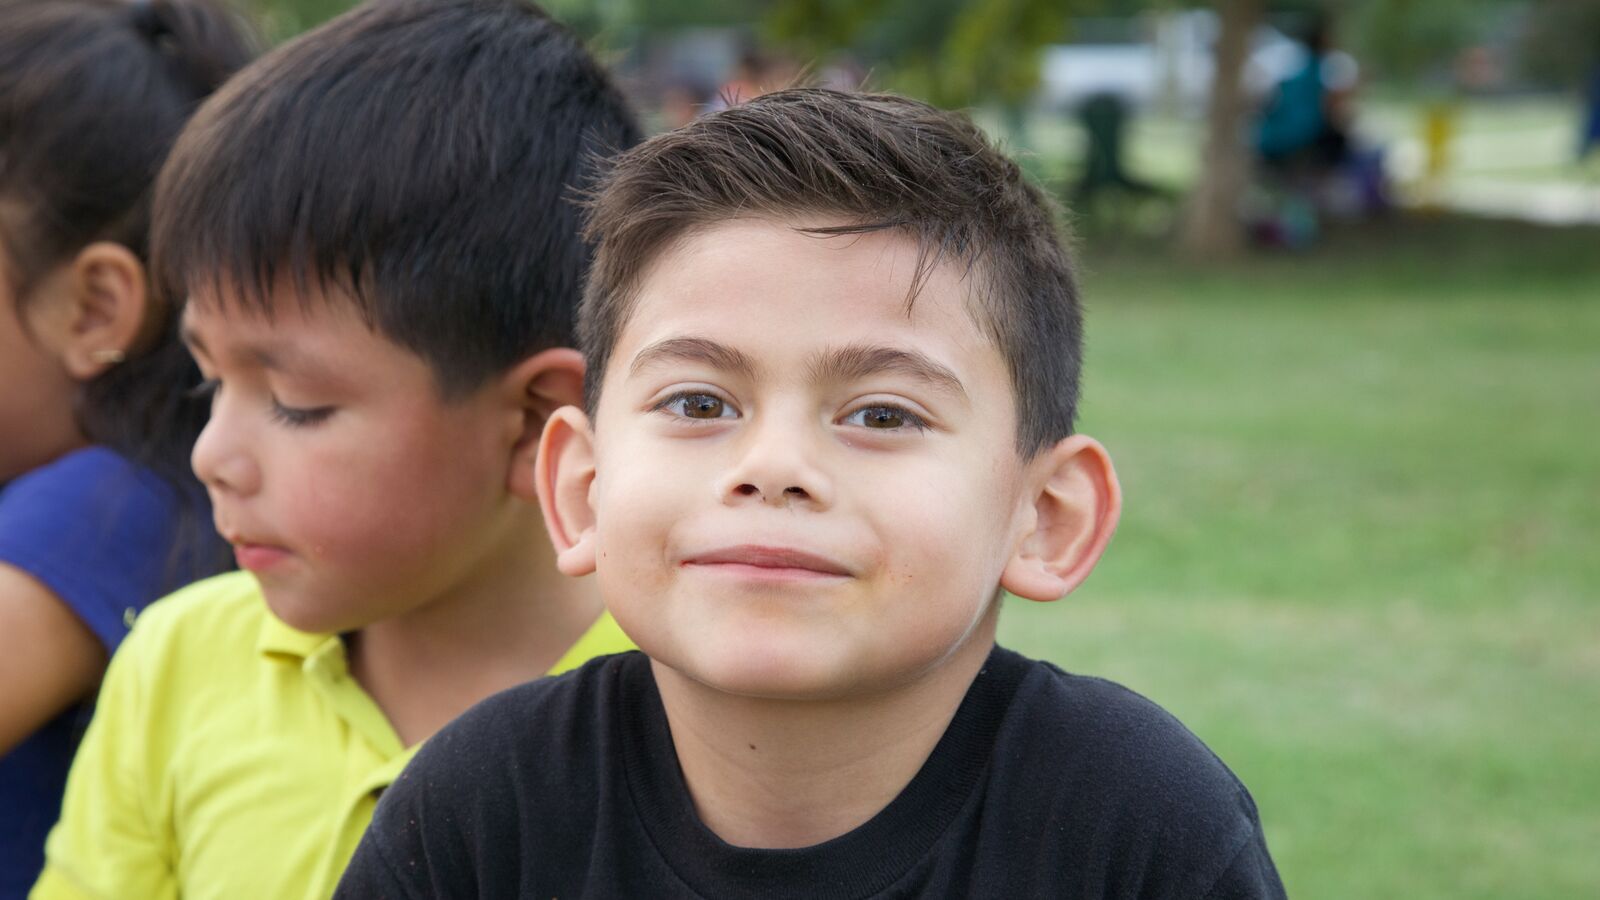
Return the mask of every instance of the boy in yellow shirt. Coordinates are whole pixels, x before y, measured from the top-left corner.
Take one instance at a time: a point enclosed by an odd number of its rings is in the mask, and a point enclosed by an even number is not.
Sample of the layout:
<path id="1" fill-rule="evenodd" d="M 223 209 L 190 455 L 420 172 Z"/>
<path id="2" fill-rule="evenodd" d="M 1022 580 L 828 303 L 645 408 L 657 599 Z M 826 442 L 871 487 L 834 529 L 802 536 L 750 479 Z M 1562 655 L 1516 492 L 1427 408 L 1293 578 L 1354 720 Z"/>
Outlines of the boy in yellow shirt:
<path id="1" fill-rule="evenodd" d="M 511 0 L 404 2 L 371 3 L 263 57 L 204 106 L 180 139 L 157 186 L 153 237 L 158 278 L 187 303 L 181 326 L 212 398 L 212 416 L 191 460 L 243 571 L 202 582 L 159 603 L 141 618 L 110 667 L 97 712 L 74 767 L 35 897 L 316 897 L 329 895 L 383 791 L 422 742 L 472 703 L 502 689 L 629 646 L 590 585 L 560 577 L 533 495 L 534 454 L 548 413 L 581 398 L 583 362 L 573 345 L 573 311 L 590 255 L 571 194 L 586 184 L 594 157 L 638 140 L 623 99 L 575 38 L 531 6 Z"/>

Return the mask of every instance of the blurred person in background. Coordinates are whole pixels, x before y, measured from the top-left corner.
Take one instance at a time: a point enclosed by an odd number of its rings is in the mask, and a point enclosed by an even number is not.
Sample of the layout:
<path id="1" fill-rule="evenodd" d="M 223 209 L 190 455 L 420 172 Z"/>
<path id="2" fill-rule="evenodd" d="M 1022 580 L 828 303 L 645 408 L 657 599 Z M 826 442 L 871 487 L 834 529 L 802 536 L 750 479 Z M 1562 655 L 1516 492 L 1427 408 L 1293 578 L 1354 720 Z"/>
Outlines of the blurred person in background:
<path id="1" fill-rule="evenodd" d="M 1303 63 L 1278 84 L 1257 120 L 1254 140 L 1259 164 L 1258 188 L 1252 222 L 1255 237 L 1262 244 L 1295 248 L 1307 246 L 1318 238 L 1324 218 L 1361 219 L 1384 215 L 1391 207 L 1381 147 L 1362 147 L 1352 139 L 1353 97 L 1360 70 L 1355 58 L 1334 48 L 1332 22 L 1325 13 L 1313 18 L 1305 33 Z"/>
<path id="2" fill-rule="evenodd" d="M 1347 113 L 1349 84 L 1337 71 L 1333 55 L 1331 22 L 1320 16 L 1308 28 L 1305 39 L 1306 56 L 1301 67 L 1278 84 L 1257 125 L 1256 146 L 1261 159 L 1270 167 L 1308 166 L 1319 169 L 1333 168 L 1343 161 L 1348 151 Z"/>
<path id="3" fill-rule="evenodd" d="M 0 900 L 22 897 L 42 867 L 44 836 L 57 817 L 70 762 L 108 660 L 145 604 L 225 565 L 226 549 L 213 530 L 204 492 L 189 471 L 187 456 L 205 420 L 205 404 L 185 396 L 199 376 L 177 336 L 173 310 L 149 285 L 145 264 L 149 201 L 154 178 L 178 131 L 198 103 L 251 56 L 252 41 L 232 15 L 205 0 L 9 0 L 0 4 Z"/>
<path id="4" fill-rule="evenodd" d="M 1580 134 L 1578 157 L 1580 161 L 1585 160 L 1600 147 L 1600 62 L 1596 62 L 1589 72 L 1585 95 L 1584 107 L 1585 111 L 1584 124 Z"/>

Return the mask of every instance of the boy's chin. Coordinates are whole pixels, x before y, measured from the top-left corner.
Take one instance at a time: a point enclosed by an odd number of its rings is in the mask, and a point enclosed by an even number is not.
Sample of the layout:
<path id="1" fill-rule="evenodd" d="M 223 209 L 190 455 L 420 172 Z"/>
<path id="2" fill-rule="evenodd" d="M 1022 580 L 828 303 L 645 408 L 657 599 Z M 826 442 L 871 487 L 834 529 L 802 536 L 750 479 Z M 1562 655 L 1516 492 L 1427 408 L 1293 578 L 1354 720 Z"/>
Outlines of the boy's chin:
<path id="1" fill-rule="evenodd" d="M 786 671 L 777 673 L 761 666 L 745 666 L 736 668 L 722 667 L 708 671 L 690 671 L 681 673 L 720 694 L 762 700 L 806 702 L 821 702 L 844 699 L 859 691 L 859 685 L 850 684 L 846 679 L 830 677 L 825 673 Z"/>
<path id="2" fill-rule="evenodd" d="M 741 648 L 714 654 L 696 654 L 688 659 L 657 659 L 678 674 L 718 693 L 754 699 L 806 702 L 822 702 L 844 700 L 889 689 L 914 677 L 911 673 L 899 674 L 841 652 L 839 646 L 812 648 L 781 644 L 747 645 Z"/>
<path id="3" fill-rule="evenodd" d="M 353 617 L 340 611 L 330 611 L 326 604 L 320 603 L 300 592 L 281 586 L 275 586 L 258 578 L 262 585 L 262 594 L 268 610 L 284 624 L 298 631 L 309 634 L 339 634 L 356 630 L 368 623 L 358 621 L 352 621 Z"/>

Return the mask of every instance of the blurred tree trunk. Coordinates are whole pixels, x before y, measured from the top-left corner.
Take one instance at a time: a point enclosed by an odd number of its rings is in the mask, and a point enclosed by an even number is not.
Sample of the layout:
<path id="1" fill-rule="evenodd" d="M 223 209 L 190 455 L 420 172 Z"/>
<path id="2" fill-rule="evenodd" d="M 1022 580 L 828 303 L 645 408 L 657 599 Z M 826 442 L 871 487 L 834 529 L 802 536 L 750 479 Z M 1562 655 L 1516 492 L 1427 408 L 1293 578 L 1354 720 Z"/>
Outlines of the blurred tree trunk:
<path id="1" fill-rule="evenodd" d="M 1250 146 L 1243 138 L 1248 112 L 1248 101 L 1242 77 L 1249 54 L 1251 36 L 1262 17 L 1264 0 L 1215 0 L 1220 22 L 1214 57 L 1215 63 L 1209 108 L 1207 135 L 1199 181 L 1188 199 L 1179 235 L 1179 250 L 1189 257 L 1208 260 L 1238 255 L 1245 246 L 1246 234 L 1238 215 L 1238 202 L 1248 183 L 1251 161 Z"/>

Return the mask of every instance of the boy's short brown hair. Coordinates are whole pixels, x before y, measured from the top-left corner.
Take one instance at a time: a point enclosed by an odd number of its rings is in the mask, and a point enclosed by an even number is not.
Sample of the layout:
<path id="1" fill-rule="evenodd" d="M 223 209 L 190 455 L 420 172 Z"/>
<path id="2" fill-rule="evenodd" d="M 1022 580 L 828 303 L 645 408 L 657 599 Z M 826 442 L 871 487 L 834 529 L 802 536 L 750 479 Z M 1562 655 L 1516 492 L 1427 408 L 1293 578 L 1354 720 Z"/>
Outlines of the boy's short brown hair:
<path id="1" fill-rule="evenodd" d="M 967 118 L 898 96 L 802 88 L 772 93 L 655 137 L 617 158 L 590 203 L 586 234 L 598 247 L 579 317 L 579 341 L 587 360 L 586 404 L 593 414 L 611 351 L 628 319 L 648 266 L 694 230 L 737 217 L 787 219 L 810 214 L 837 218 L 841 225 L 805 230 L 827 236 L 898 228 L 917 239 L 923 250 L 911 297 L 932 266 L 951 261 L 964 267 L 981 323 L 1007 360 L 1017 404 L 1019 451 L 1030 457 L 1072 433 L 1081 361 L 1081 316 L 1073 269 L 1058 237 L 1053 205 Z"/>

